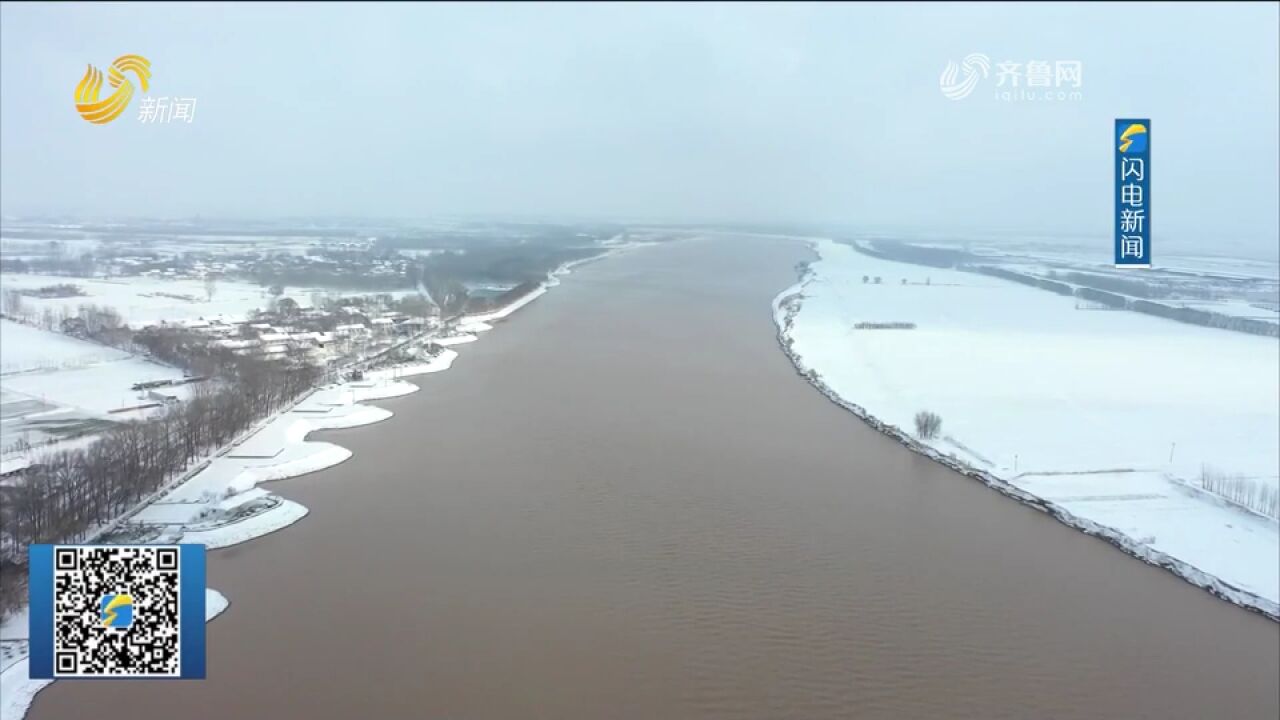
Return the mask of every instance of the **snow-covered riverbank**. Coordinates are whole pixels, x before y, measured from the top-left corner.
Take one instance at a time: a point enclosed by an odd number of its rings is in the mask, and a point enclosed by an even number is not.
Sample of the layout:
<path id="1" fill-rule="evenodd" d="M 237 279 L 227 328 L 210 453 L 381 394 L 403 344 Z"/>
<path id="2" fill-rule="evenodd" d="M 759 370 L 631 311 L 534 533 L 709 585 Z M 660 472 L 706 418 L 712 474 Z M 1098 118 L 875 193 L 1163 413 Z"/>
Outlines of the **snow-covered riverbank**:
<path id="1" fill-rule="evenodd" d="M 1280 619 L 1280 529 L 1276 520 L 1229 503 L 1200 487 L 1206 472 L 1263 488 L 1277 485 L 1280 462 L 1280 344 L 1273 339 L 1185 325 L 1131 313 L 1077 309 L 1074 299 L 971 273 L 885 261 L 857 253 L 850 247 L 821 239 L 814 244 L 819 256 L 798 284 L 777 296 L 774 309 L 782 344 L 802 374 L 829 397 L 903 443 L 1015 497 L 1237 603 Z M 940 414 L 943 424 L 939 437 L 925 442 L 911 434 L 915 414 L 924 409 Z M 899 329 L 870 329 L 867 324 L 904 323 Z"/>

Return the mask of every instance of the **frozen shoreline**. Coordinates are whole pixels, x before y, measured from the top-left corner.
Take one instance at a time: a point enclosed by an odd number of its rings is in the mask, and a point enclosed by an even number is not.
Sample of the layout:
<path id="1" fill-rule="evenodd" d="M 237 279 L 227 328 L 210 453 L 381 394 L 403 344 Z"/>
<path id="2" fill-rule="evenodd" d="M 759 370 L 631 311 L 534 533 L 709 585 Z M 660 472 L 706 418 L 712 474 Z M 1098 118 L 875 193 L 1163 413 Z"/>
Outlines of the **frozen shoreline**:
<path id="1" fill-rule="evenodd" d="M 1037 475 L 1053 476 L 1053 482 L 1061 483 L 1066 475 L 1082 489 L 1112 484 L 1186 486 L 1149 470 L 1094 471 L 1051 473 L 1010 473 L 1008 467 L 991 462 L 977 454 L 988 448 L 971 449 L 949 439 L 936 441 L 937 446 L 949 441 L 958 452 L 945 452 L 935 445 L 915 438 L 898 425 L 886 421 L 880 413 L 887 408 L 882 394 L 878 409 L 873 411 L 837 392 L 822 370 L 831 371 L 826 363 L 820 369 L 797 348 L 796 323 L 809 296 L 805 289 L 813 282 L 825 282 L 811 264 L 797 283 L 778 294 L 772 303 L 779 344 L 802 376 L 834 403 L 851 412 L 877 430 L 917 452 L 981 482 L 1018 501 L 1049 514 L 1065 524 L 1102 539 L 1149 564 L 1166 569 L 1217 596 L 1280 621 L 1280 604 L 1277 600 L 1199 568 L 1185 559 L 1186 555 L 1203 556 L 1207 548 L 1196 545 L 1196 538 L 1162 538 L 1166 545 L 1174 545 L 1180 557 L 1154 546 L 1154 537 L 1132 534 L 1134 527 L 1145 528 L 1153 525 L 1177 531 L 1180 507 L 1170 511 L 1173 519 L 1132 518 L 1133 510 L 1110 510 L 1096 500 L 1127 499 L 1123 495 L 1052 499 L 1049 482 L 1041 480 Z M 1261 527 L 1260 549 L 1274 543 L 1274 521 L 1217 503 L 1210 497 L 1203 497 L 1184 504 L 1202 503 L 1212 511 L 1225 513 L 1234 520 L 1226 525 Z M 1177 487 L 1186 495 L 1208 494 L 1188 487 Z M 1101 517 L 1130 530 L 1130 534 L 1097 519 Z M 1184 500 L 1170 492 L 1170 503 Z M 821 243 L 815 249 L 824 260 Z M 1109 486 L 1104 492 L 1120 492 Z M 929 269 L 936 276 L 944 271 Z"/>
<path id="2" fill-rule="evenodd" d="M 258 484 L 304 475 L 337 465 L 353 456 L 349 450 L 334 443 L 306 440 L 316 430 L 353 428 L 392 418 L 392 411 L 362 403 L 407 395 L 421 389 L 403 378 L 449 370 L 459 353 L 451 347 L 477 341 L 479 335 L 561 283 L 559 279 L 575 267 L 645 244 L 633 243 L 614 246 L 600 254 L 567 263 L 555 269 L 539 287 L 499 310 L 462 317 L 455 335 L 426 339 L 446 348 L 430 360 L 365 371 L 364 379 L 316 388 L 290 408 L 273 417 L 209 459 L 200 469 L 172 486 L 162 489 L 143 505 L 102 529 L 99 534 L 136 530 L 142 535 L 138 542 L 155 543 L 198 542 L 213 550 L 247 542 L 289 526 L 307 516 L 307 507 L 259 488 Z M 5 693 L 0 705 L 0 720 L 21 720 L 37 693 L 53 681 L 29 679 L 25 646 L 12 661 L 0 669 L 0 684 Z M 0 640 L 12 646 L 27 637 L 25 608 L 0 625 Z M 207 620 L 226 609 L 228 600 L 210 587 Z"/>

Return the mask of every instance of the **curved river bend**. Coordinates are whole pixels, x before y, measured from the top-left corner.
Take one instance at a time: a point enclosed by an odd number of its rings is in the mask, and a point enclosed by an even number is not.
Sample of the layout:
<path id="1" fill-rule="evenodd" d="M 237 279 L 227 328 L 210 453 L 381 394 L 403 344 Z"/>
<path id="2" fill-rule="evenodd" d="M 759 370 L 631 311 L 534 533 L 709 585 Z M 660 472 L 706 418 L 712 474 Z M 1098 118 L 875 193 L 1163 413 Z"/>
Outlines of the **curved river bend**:
<path id="1" fill-rule="evenodd" d="M 423 391 L 385 404 L 397 417 L 378 425 L 320 435 L 354 450 L 354 458 L 328 471 L 271 485 L 312 510 L 301 524 L 210 556 L 210 583 L 233 603 L 209 628 L 207 681 L 58 682 L 36 697 L 31 718 L 423 718 L 445 720 L 541 718 L 1272 718 L 1279 715 L 1280 625 L 1235 607 L 904 449 L 829 402 L 799 377 L 777 345 L 769 301 L 795 280 L 794 264 L 810 255 L 799 242 L 721 238 L 642 249 L 578 269 L 566 282 L 464 351 L 450 372 L 415 379 Z"/>

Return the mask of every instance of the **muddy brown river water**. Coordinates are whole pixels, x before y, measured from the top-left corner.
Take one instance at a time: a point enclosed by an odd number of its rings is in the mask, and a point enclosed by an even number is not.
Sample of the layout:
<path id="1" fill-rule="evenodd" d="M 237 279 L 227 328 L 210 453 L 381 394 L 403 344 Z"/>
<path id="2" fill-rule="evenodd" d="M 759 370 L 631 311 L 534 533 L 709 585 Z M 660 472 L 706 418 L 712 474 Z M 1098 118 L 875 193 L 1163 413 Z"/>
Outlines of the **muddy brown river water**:
<path id="1" fill-rule="evenodd" d="M 259 540 L 210 554 L 209 579 L 232 603 L 209 627 L 207 681 L 59 681 L 36 697 L 31 719 L 424 718 L 430 720 L 603 718 L 1276 718 L 1280 711 L 1280 627 L 904 449 L 829 402 L 800 378 L 777 346 L 769 301 L 795 280 L 794 264 L 810 255 L 798 242 L 722 237 L 644 249 L 589 265 L 462 352 L 453 370 L 416 379 L 420 393 L 380 403 L 397 414 L 385 423 L 319 436 L 353 449 L 355 457 L 336 468 L 268 486 L 312 510 L 302 522 Z"/>

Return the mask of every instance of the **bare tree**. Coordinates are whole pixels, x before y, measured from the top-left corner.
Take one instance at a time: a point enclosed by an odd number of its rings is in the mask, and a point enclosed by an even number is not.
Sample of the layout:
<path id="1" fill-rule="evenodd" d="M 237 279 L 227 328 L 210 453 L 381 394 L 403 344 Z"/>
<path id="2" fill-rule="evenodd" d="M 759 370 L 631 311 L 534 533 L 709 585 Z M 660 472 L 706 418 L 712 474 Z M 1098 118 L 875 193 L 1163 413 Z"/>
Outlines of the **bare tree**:
<path id="1" fill-rule="evenodd" d="M 461 314 L 465 308 L 468 300 L 468 293 L 465 287 L 454 278 L 445 276 L 437 272 L 427 272 L 425 276 L 424 283 L 428 296 L 439 310 L 442 321 L 455 317 Z"/>
<path id="2" fill-rule="evenodd" d="M 16 317 L 24 314 L 23 302 L 21 293 L 14 289 L 4 289 L 2 297 L 2 303 L 0 303 L 0 311 Z"/>
<path id="3" fill-rule="evenodd" d="M 296 316 L 299 312 L 299 307 L 296 301 L 289 297 L 285 297 L 277 300 L 275 304 L 276 311 L 282 315 L 289 317 Z"/>
<path id="4" fill-rule="evenodd" d="M 931 439 L 936 437 L 940 431 L 942 423 L 941 417 L 930 411 L 920 411 L 915 415 L 914 420 L 916 432 L 917 436 L 923 439 Z"/>

